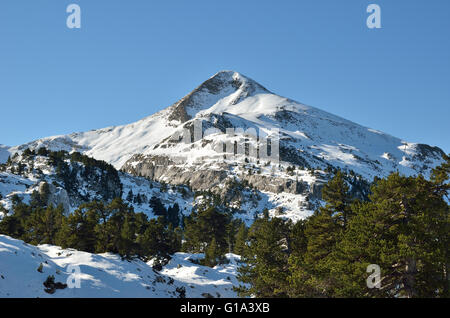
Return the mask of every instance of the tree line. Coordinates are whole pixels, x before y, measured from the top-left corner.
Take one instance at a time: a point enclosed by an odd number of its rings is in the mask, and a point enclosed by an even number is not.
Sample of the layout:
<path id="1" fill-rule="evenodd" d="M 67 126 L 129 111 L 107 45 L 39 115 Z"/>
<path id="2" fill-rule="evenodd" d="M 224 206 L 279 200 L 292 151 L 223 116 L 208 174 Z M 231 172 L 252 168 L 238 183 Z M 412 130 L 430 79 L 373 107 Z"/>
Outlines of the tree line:
<path id="1" fill-rule="evenodd" d="M 149 204 L 157 218 L 149 219 L 145 214 L 134 212 L 133 208 L 117 197 L 109 203 L 93 201 L 82 205 L 68 216 L 64 215 L 62 207 L 47 206 L 45 186 L 41 192 L 33 194 L 30 204 L 25 204 L 18 198 L 13 199 L 14 213 L 4 217 L 0 225 L 0 232 L 32 244 L 50 244 L 95 253 L 112 252 L 128 259 L 136 257 L 146 260 L 153 259 L 155 268 L 159 269 L 170 260 L 172 254 L 179 251 L 205 254 L 200 264 L 212 267 L 226 261 L 225 254 L 231 252 L 242 256 L 238 277 L 242 284 L 234 289 L 242 296 L 269 297 L 449 297 L 450 239 L 449 194 L 450 157 L 444 156 L 445 162 L 433 170 L 429 179 L 422 176 L 405 176 L 395 173 L 383 179 L 378 178 L 374 180 L 367 198 L 356 199 L 344 174 L 338 170 L 322 190 L 323 206 L 316 210 L 312 216 L 296 223 L 280 218 L 271 218 L 267 209 L 248 227 L 231 212 L 223 208 L 214 196 L 195 208 L 190 215 L 181 217 L 177 203 L 167 209 L 158 197 L 151 197 Z M 379 284 L 374 288 L 367 285 L 369 264 L 379 267 Z"/>
<path id="2" fill-rule="evenodd" d="M 310 217 L 295 224 L 279 218 L 269 218 L 268 213 L 253 223 L 248 232 L 248 236 L 242 252 L 243 264 L 239 270 L 239 279 L 243 284 L 236 289 L 241 296 L 272 297 L 449 297 L 450 242 L 449 191 L 450 157 L 444 156 L 445 163 L 434 169 L 429 180 L 420 175 L 408 177 L 394 173 L 384 179 L 374 179 L 368 201 L 353 200 L 342 173 L 338 171 L 323 189 L 323 200 L 327 203 Z M 379 284 L 374 288 L 366 283 L 370 275 L 367 271 L 370 264 L 380 267 Z"/>
<path id="3" fill-rule="evenodd" d="M 239 242 L 239 228 L 245 227 L 241 221 L 232 218 L 230 214 L 225 213 L 212 206 L 192 212 L 188 217 L 179 218 L 179 205 L 175 204 L 166 209 L 159 199 L 152 198 L 150 205 L 154 210 L 155 218 L 149 219 L 146 214 L 134 212 L 133 207 L 125 202 L 120 198 L 115 198 L 109 203 L 94 201 L 80 205 L 73 213 L 65 216 L 63 206 L 55 207 L 51 205 L 46 205 L 47 190 L 44 184 L 42 193 L 33 192 L 30 203 L 26 205 L 17 195 L 13 201 L 13 209 L 14 213 L 4 216 L 0 224 L 0 233 L 22 240 L 33 245 L 48 244 L 94 253 L 100 253 L 109 252 L 118 254 L 125 259 L 139 258 L 145 261 L 153 260 L 154 268 L 159 269 L 168 262 L 173 254 L 180 251 L 195 253 L 204 253 L 205 257 L 200 262 L 204 265 L 212 267 L 225 260 L 224 254 L 229 251 L 236 251 L 234 247 L 242 245 L 242 236 Z"/>

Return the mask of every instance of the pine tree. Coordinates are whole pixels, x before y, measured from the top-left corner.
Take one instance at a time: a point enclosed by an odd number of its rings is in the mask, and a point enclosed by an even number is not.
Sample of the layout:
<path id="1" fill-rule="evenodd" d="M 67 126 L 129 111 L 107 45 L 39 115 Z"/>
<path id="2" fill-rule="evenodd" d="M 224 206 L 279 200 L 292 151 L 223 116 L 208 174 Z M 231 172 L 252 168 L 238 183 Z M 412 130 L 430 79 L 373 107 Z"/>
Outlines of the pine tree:
<path id="1" fill-rule="evenodd" d="M 221 257 L 221 254 L 217 245 L 216 240 L 214 237 L 211 242 L 209 244 L 205 251 L 205 257 L 203 262 L 205 266 L 213 267 L 217 265 L 220 257 Z"/>
<path id="2" fill-rule="evenodd" d="M 329 211 L 325 209 L 319 209 L 314 215 L 310 217 L 304 226 L 303 231 L 300 235 L 305 235 L 297 237 L 296 245 L 298 250 L 294 251 L 289 260 L 291 272 L 290 281 L 290 295 L 296 297 L 317 297 L 332 296 L 330 291 L 333 289 L 335 283 L 330 274 L 332 265 L 330 264 L 332 254 L 338 241 L 341 230 L 339 225 L 336 224 L 334 219 Z"/>
<path id="3" fill-rule="evenodd" d="M 347 184 L 344 179 L 343 173 L 339 169 L 333 178 L 323 187 L 322 192 L 322 198 L 326 203 L 325 209 L 336 219 L 336 223 L 340 225 L 345 228 L 351 215 L 351 210 L 350 206 L 351 202 L 351 198 L 349 192 L 349 188 Z"/>
<path id="4" fill-rule="evenodd" d="M 58 244 L 65 248 L 74 248 L 78 250 L 94 253 L 96 251 L 97 237 L 95 229 L 99 221 L 99 216 L 94 209 L 90 209 L 88 205 L 82 205 L 66 218 L 62 222 L 61 227 L 56 236 Z"/>
<path id="5" fill-rule="evenodd" d="M 396 173 L 391 175 L 385 180 L 379 180 L 376 185 L 372 187 L 372 194 L 369 202 L 355 206 L 355 216 L 349 224 L 349 228 L 345 235 L 336 252 L 336 275 L 342 278 L 343 286 L 339 292 L 344 296 L 422 297 L 448 297 L 448 281 L 446 277 L 446 265 L 448 261 L 449 240 L 448 235 L 450 229 L 449 216 L 449 207 L 443 198 L 442 193 L 438 193 L 434 183 L 426 180 L 421 176 L 415 177 L 404 177 Z M 365 286 L 366 268 L 368 264 L 376 264 L 380 266 L 382 276 L 380 289 L 369 289 Z"/>
<path id="6" fill-rule="evenodd" d="M 192 212 L 190 216 L 185 219 L 185 231 L 184 236 L 185 242 L 183 246 L 183 249 L 188 252 L 192 252 L 203 253 L 207 245 L 214 237 L 219 250 L 223 253 L 228 249 L 227 238 L 227 226 L 231 219 L 223 213 L 218 212 L 216 208 L 212 206 L 196 212 Z"/>
<path id="7" fill-rule="evenodd" d="M 236 239 L 233 251 L 234 253 L 243 256 L 246 249 L 247 243 L 248 233 L 248 229 L 245 224 L 246 223 L 242 223 L 236 235 Z"/>
<path id="8" fill-rule="evenodd" d="M 132 189 L 130 189 L 127 195 L 126 200 L 127 201 L 131 203 L 132 202 L 133 202 L 134 195 Z"/>
<path id="9" fill-rule="evenodd" d="M 159 216 L 165 216 L 167 215 L 167 211 L 162 203 L 160 199 L 155 196 L 152 196 L 149 202 L 149 204 L 152 209 L 154 215 Z"/>
<path id="10" fill-rule="evenodd" d="M 243 264 L 238 270 L 238 279 L 245 284 L 235 289 L 240 296 L 273 297 L 286 297 L 287 293 L 288 277 L 289 271 L 288 267 L 289 235 L 291 223 L 279 218 L 270 219 L 266 216 L 263 218 L 257 219 L 249 229 L 248 245 L 243 252 Z"/>
<path id="11" fill-rule="evenodd" d="M 136 228 L 135 219 L 133 213 L 129 213 L 124 217 L 124 221 L 121 228 L 120 233 L 120 237 L 117 248 L 119 254 L 123 257 L 127 259 L 131 259 L 132 257 L 137 255 L 137 251 L 135 243 L 136 233 Z"/>
<path id="12" fill-rule="evenodd" d="M 151 259 L 154 258 L 156 267 L 159 267 L 165 264 L 170 259 L 170 255 L 180 250 L 181 244 L 181 236 L 178 231 L 173 229 L 170 224 L 168 227 L 163 217 L 158 217 L 160 218 L 150 220 L 144 233 L 140 234 L 137 239 L 137 241 L 140 247 L 140 255 L 147 259 Z"/>
<path id="13" fill-rule="evenodd" d="M 180 225 L 180 209 L 178 203 L 175 203 L 174 205 L 167 210 L 167 222 L 171 224 L 172 224 L 173 227 L 176 228 Z"/>
<path id="14" fill-rule="evenodd" d="M 333 269 L 333 259 L 336 246 L 340 240 L 343 232 L 345 231 L 351 216 L 351 202 L 349 192 L 349 188 L 344 179 L 342 172 L 338 170 L 335 175 L 323 188 L 322 193 L 322 197 L 326 204 L 324 207 L 320 207 L 306 222 L 301 223 L 294 227 L 295 233 L 292 239 L 292 245 L 294 246 L 289 259 L 290 270 L 288 294 L 293 297 L 329 297 L 333 295 L 333 290 L 339 286 L 336 277 L 330 274 Z"/>

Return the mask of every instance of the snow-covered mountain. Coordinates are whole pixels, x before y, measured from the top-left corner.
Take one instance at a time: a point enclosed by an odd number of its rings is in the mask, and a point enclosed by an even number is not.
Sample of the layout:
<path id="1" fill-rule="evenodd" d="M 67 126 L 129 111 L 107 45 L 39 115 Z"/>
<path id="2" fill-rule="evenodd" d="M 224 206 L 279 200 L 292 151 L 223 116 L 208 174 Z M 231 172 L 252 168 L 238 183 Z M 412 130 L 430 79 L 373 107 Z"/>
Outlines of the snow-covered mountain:
<path id="1" fill-rule="evenodd" d="M 21 298 L 52 297 L 62 298 L 69 297 L 119 297 L 148 298 L 153 297 L 174 298 L 183 296 L 192 298 L 211 297 L 236 297 L 236 293 L 231 288 L 238 283 L 236 278 L 239 256 L 232 254 L 226 254 L 229 264 L 219 265 L 213 268 L 202 266 L 194 262 L 203 256 L 199 254 L 176 253 L 170 262 L 159 273 L 153 270 L 151 264 L 138 260 L 129 261 L 123 260 L 117 255 L 108 253 L 100 254 L 93 254 L 72 249 L 62 249 L 56 246 L 48 245 L 33 246 L 0 234 L 0 298 L 17 297 Z M 69 286 L 55 289 L 43 285 L 49 276 L 54 276 L 54 283 L 66 284 Z M 79 280 L 78 286 L 75 279 Z"/>
<path id="2" fill-rule="evenodd" d="M 189 184 L 193 190 L 212 190 L 222 194 L 224 199 L 242 210 L 254 210 L 266 207 L 273 210 L 280 206 L 286 216 L 297 219 L 310 214 L 315 205 L 310 203 L 320 198 L 320 188 L 336 168 L 344 169 L 356 184 L 362 180 L 371 181 L 374 176 L 383 177 L 396 170 L 406 175 L 419 174 L 427 175 L 432 168 L 441 162 L 442 150 L 437 147 L 408 142 L 373 129 L 365 127 L 318 109 L 275 94 L 248 77 L 233 71 L 220 71 L 173 105 L 157 113 L 132 124 L 40 139 L 23 145 L 2 149 L 4 153 L 20 153 L 27 148 L 36 149 L 44 146 L 51 150 L 77 151 L 99 160 L 104 160 L 128 175 L 143 176 L 153 180 L 178 185 Z M 250 130 L 276 138 L 274 132 L 279 131 L 279 145 L 280 163 L 251 156 L 225 156 L 227 143 L 247 149 L 253 141 L 239 134 L 226 135 L 227 128 Z M 237 182 L 258 192 L 255 200 L 243 200 L 241 192 L 232 191 Z M 196 129 L 201 124 L 201 137 L 196 139 Z M 0 148 L 0 162 L 6 159 Z"/>
<path id="3" fill-rule="evenodd" d="M 181 215 L 186 215 L 209 200 L 214 192 L 220 209 L 225 209 L 248 224 L 266 208 L 272 216 L 288 218 L 296 221 L 310 215 L 321 203 L 321 189 L 338 168 L 342 169 L 355 197 L 366 197 L 370 180 L 375 176 L 383 177 L 396 170 L 407 175 L 423 173 L 426 177 L 432 168 L 441 162 L 443 151 L 437 147 L 409 142 L 360 125 L 318 109 L 274 94 L 250 78 L 233 71 L 223 71 L 216 74 L 170 107 L 132 124 L 45 138 L 14 147 L 0 146 L 0 222 L 5 215 L 13 213 L 13 202 L 18 198 L 28 204 L 34 194 L 48 193 L 46 204 L 63 205 L 67 213 L 73 212 L 80 204 L 94 200 L 109 201 L 118 195 L 137 212 L 143 212 L 151 218 L 156 216 L 149 204 L 149 198 L 158 197 L 166 208 L 178 203 Z M 201 255 L 179 253 L 159 272 L 154 272 L 149 264 L 137 260 L 129 262 L 110 254 L 97 255 L 48 245 L 33 246 L 0 234 L 0 297 L 147 297 L 178 297 L 184 289 L 187 297 L 235 297 L 232 286 L 236 284 L 237 255 L 226 255 L 231 263 L 210 269 L 194 263 Z M 56 282 L 65 282 L 68 276 L 67 265 L 79 265 L 82 270 L 82 289 L 57 289 L 54 294 L 45 293 L 43 283 L 50 276 L 54 276 Z M 266 147 L 268 158 L 251 152 Z M 67 154 L 50 153 L 42 147 L 52 151 L 65 150 Z M 278 148 L 279 159 L 272 155 Z"/>
<path id="4" fill-rule="evenodd" d="M 365 127 L 313 107 L 305 105 L 272 93 L 259 84 L 245 76 L 233 71 L 223 71 L 216 74 L 173 105 L 153 115 L 132 124 L 67 135 L 44 138 L 22 145 L 10 148 L 12 153 L 22 150 L 27 147 L 36 148 L 43 146 L 53 150 L 79 151 L 91 157 L 111 163 L 119 169 L 135 154 L 170 156 L 180 150 L 176 146 L 171 152 L 168 148 L 155 147 L 194 119 L 200 119 L 218 127 L 219 122 L 242 128 L 254 127 L 264 129 L 279 128 L 282 140 L 286 147 L 294 149 L 296 160 L 303 160 L 312 166 L 325 166 L 324 162 L 343 168 L 347 167 L 365 176 L 384 175 L 394 170 L 407 174 L 425 172 L 440 160 L 442 152 L 439 148 L 408 142 L 373 129 Z M 190 153 L 185 157 L 192 158 Z"/>

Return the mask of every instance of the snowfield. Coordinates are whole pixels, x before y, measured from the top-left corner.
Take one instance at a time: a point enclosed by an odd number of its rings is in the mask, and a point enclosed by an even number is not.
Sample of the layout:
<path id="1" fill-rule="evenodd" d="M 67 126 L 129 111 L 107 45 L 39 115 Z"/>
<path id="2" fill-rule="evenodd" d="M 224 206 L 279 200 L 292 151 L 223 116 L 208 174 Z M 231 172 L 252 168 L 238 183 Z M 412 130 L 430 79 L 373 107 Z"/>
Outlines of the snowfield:
<path id="1" fill-rule="evenodd" d="M 27 148 L 35 149 L 45 147 L 53 151 L 64 150 L 68 152 L 77 151 L 96 159 L 105 161 L 120 169 L 120 180 L 123 186 L 122 197 L 125 201 L 129 192 L 144 197 L 144 202 L 135 201 L 129 202 L 137 212 L 144 212 L 150 217 L 155 217 L 147 202 L 153 195 L 160 197 L 166 208 L 177 202 L 183 215 L 188 215 L 196 203 L 191 192 L 184 194 L 185 190 L 172 188 L 173 185 L 183 186 L 189 183 L 193 190 L 210 190 L 222 192 L 228 180 L 248 181 L 256 189 L 254 193 L 249 192 L 237 202 L 230 202 L 239 212 L 236 216 L 251 224 L 255 215 L 267 208 L 272 216 L 279 215 L 297 221 L 311 215 L 320 200 L 320 188 L 330 176 L 323 172 L 329 168 L 339 168 L 349 173 L 355 173 L 370 183 L 375 176 L 384 177 L 396 171 L 406 175 L 429 174 L 431 169 L 442 162 L 442 150 L 437 147 L 407 142 L 374 129 L 368 128 L 321 110 L 272 93 L 250 78 L 233 71 L 220 71 L 176 103 L 157 113 L 131 124 L 59 136 L 48 137 L 10 148 L 0 145 L 0 163 L 5 162 L 10 154 L 20 154 Z M 228 128 L 245 130 L 250 128 L 268 135 L 278 128 L 280 135 L 280 164 L 267 159 L 246 158 L 242 155 L 224 156 L 223 146 L 228 143 L 242 143 L 242 135 L 228 135 L 223 132 Z M 38 161 L 33 168 L 42 170 L 43 179 L 32 172 L 26 176 L 0 171 L 0 207 L 11 210 L 11 198 L 17 193 L 26 203 L 32 191 L 38 189 L 38 182 L 44 180 L 51 184 L 55 180 L 54 171 Z M 178 138 L 201 122 L 203 128 L 200 139 L 193 138 L 192 142 L 180 142 Z M 79 194 L 92 198 L 97 198 L 98 189 L 90 189 L 89 183 L 80 181 Z M 81 202 L 70 197 L 70 211 L 74 211 Z M 161 183 L 169 184 L 168 191 L 161 191 Z M 286 186 L 303 182 L 300 188 Z M 291 166 L 295 166 L 295 173 L 286 171 Z M 319 174 L 310 173 L 308 168 L 314 168 Z M 209 180 L 203 180 L 203 171 Z M 218 177 L 223 172 L 227 178 Z"/>
<path id="2" fill-rule="evenodd" d="M 442 163 L 442 150 L 437 147 L 405 141 L 374 129 L 365 127 L 321 110 L 272 93 L 250 78 L 233 71 L 220 71 L 176 103 L 157 113 L 131 124 L 44 138 L 13 147 L 0 146 L 0 164 L 12 158 L 0 171 L 0 222 L 6 213 L 14 213 L 12 202 L 17 196 L 27 204 L 34 190 L 39 192 L 41 183 L 50 185 L 52 201 L 48 200 L 47 204 L 63 205 L 67 213 L 73 212 L 80 204 L 93 200 L 107 201 L 113 199 L 109 195 L 119 196 L 137 212 L 142 212 L 151 218 L 155 217 L 148 201 L 155 195 L 166 208 L 178 204 L 181 215 L 189 215 L 191 211 L 202 204 L 208 191 L 220 196 L 223 204 L 248 225 L 267 208 L 271 216 L 287 218 L 296 221 L 306 218 L 321 204 L 321 189 L 338 168 L 344 171 L 348 183 L 353 182 L 358 197 L 364 198 L 366 187 L 376 177 L 385 177 L 396 170 L 405 175 L 429 175 L 432 168 Z M 210 268 L 195 264 L 202 255 L 177 253 L 162 271 L 156 273 L 149 264 L 139 260 L 127 261 L 113 254 L 93 254 L 47 245 L 33 246 L 0 234 L 0 297 L 178 297 L 183 294 L 189 297 L 237 297 L 231 288 L 238 283 L 236 279 L 239 256 L 227 253 L 229 263 Z M 83 176 L 80 162 L 69 167 L 78 173 L 72 177 L 76 185 L 69 188 L 44 156 L 35 155 L 31 161 L 23 152 L 28 148 L 35 150 L 43 147 L 55 151 L 79 152 L 112 165 L 117 169 L 112 176 L 96 170 Z M 280 162 L 261 156 L 245 156 L 236 149 L 257 148 L 255 139 L 239 134 L 225 134 L 228 128 L 245 131 L 250 128 L 272 138 L 275 131 L 279 131 Z M 57 289 L 54 294 L 45 293 L 43 283 L 52 274 L 57 282 L 65 283 L 70 275 L 69 265 L 79 266 L 81 288 Z M 200 122 L 202 126 L 199 139 L 196 126 Z M 223 146 L 232 144 L 233 150 Z"/>
<path id="3" fill-rule="evenodd" d="M 375 176 L 385 176 L 397 170 L 406 175 L 422 173 L 426 175 L 430 168 L 440 163 L 442 151 L 436 147 L 408 142 L 371 128 L 364 127 L 345 119 L 321 110 L 272 93 L 253 80 L 239 73 L 232 71 L 220 71 L 175 104 L 157 113 L 132 124 L 58 136 L 44 138 L 8 149 L 11 153 L 20 152 L 29 147 L 35 149 L 44 146 L 52 150 L 78 151 L 99 160 L 104 160 L 119 169 L 135 154 L 156 155 L 166 155 L 192 163 L 194 158 L 218 160 L 218 154 L 207 149 L 200 150 L 196 147 L 190 152 L 184 143 L 173 147 L 157 147 L 192 121 L 199 120 L 212 123 L 219 118 L 231 123 L 233 127 L 246 129 L 250 127 L 266 132 L 276 128 L 288 145 L 305 154 L 304 159 L 313 166 L 325 166 L 324 162 L 343 169 L 350 169 L 371 180 Z M 0 148 L 0 164 L 5 159 L 6 148 Z"/>
<path id="4" fill-rule="evenodd" d="M 108 253 L 100 254 L 94 254 L 48 245 L 33 246 L 0 234 L 0 298 L 11 297 L 25 298 L 46 297 L 82 297 L 87 298 L 91 297 L 104 298 L 116 297 L 129 298 L 174 298 L 180 296 L 180 290 L 184 289 L 186 297 L 192 298 L 213 297 L 238 297 L 231 288 L 238 283 L 236 277 L 239 256 L 232 254 L 228 254 L 229 264 L 221 265 L 211 268 L 192 263 L 189 259 L 197 260 L 203 256 L 183 253 L 177 253 L 166 267 L 160 272 L 153 271 L 151 265 L 139 260 L 128 261 L 122 259 L 117 255 Z M 74 282 L 75 276 L 80 282 L 80 288 L 72 288 L 58 289 L 52 294 L 47 293 L 43 284 L 50 275 L 55 276 L 55 282 L 67 283 Z M 68 266 L 79 266 L 80 273 Z M 42 272 L 37 271 L 42 263 Z"/>

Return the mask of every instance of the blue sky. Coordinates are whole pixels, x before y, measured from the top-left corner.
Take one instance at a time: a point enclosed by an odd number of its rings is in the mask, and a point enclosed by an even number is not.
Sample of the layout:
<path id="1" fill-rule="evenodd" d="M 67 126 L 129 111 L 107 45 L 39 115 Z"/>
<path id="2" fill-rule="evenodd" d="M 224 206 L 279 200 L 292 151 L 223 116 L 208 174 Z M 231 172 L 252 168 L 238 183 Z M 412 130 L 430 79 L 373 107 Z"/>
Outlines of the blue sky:
<path id="1" fill-rule="evenodd" d="M 302 0 L 231 0 L 223 1 L 201 0 L 136 0 L 132 1 L 118 0 L 1 0 L 0 8 L 0 144 L 16 145 L 42 137 L 129 123 L 138 120 L 170 105 L 218 71 L 224 69 L 238 71 L 256 80 L 273 92 L 322 109 L 364 125 L 410 141 L 436 145 L 450 153 L 450 0 L 370 0 Z M 79 4 L 82 11 L 82 28 L 74 31 L 66 27 L 66 7 L 72 3 Z M 366 8 L 371 3 L 379 4 L 382 10 L 382 29 L 371 30 L 366 27 Z"/>

